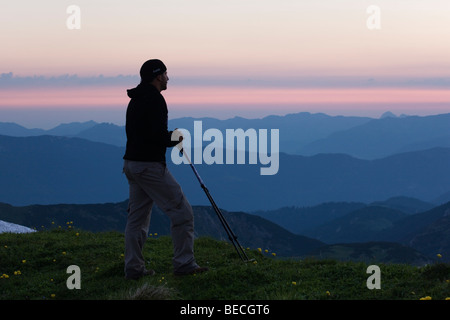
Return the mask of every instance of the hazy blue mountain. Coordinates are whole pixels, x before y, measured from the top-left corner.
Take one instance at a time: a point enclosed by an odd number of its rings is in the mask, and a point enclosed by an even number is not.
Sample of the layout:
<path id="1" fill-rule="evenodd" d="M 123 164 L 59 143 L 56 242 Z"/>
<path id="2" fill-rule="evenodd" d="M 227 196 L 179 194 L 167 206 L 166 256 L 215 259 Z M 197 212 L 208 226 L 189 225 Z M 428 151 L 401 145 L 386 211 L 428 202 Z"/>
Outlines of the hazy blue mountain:
<path id="1" fill-rule="evenodd" d="M 7 122 L 0 122 L 0 134 L 3 135 L 22 137 L 27 136 L 43 135 L 46 131 L 42 129 L 29 129 L 19 125 L 15 123 Z"/>
<path id="2" fill-rule="evenodd" d="M 0 135 L 14 136 L 18 137 L 37 136 L 42 135 L 65 136 L 76 136 L 84 131 L 96 126 L 100 125 L 94 121 L 89 121 L 85 122 L 78 122 L 64 123 L 57 126 L 51 129 L 46 130 L 37 128 L 29 129 L 14 123 L 4 122 L 0 122 Z"/>
<path id="3" fill-rule="evenodd" d="M 327 202 L 315 206 L 303 207 L 285 207 L 273 210 L 255 211 L 250 213 L 260 216 L 277 224 L 296 234 L 301 234 L 330 221 L 361 208 L 366 207 L 366 204 L 353 202 Z"/>
<path id="4" fill-rule="evenodd" d="M 450 215 L 450 202 L 449 202 L 423 212 L 407 216 L 395 222 L 391 229 L 385 232 L 380 234 L 380 239 L 381 237 L 387 241 L 392 241 L 404 243 L 408 243 L 414 237 L 423 232 L 423 229 L 442 218 Z"/>
<path id="5" fill-rule="evenodd" d="M 448 202 L 423 212 L 405 217 L 395 222 L 392 228 L 379 235 L 388 241 L 394 241 L 411 247 L 422 252 L 435 259 L 437 254 L 443 255 L 441 261 L 450 262 L 450 202 Z"/>
<path id="6" fill-rule="evenodd" d="M 401 196 L 397 197 L 393 197 L 389 199 L 382 201 L 375 201 L 369 205 L 376 206 L 380 206 L 389 208 L 399 210 L 405 213 L 410 214 L 420 213 L 431 209 L 436 206 L 431 203 L 408 197 Z"/>
<path id="7" fill-rule="evenodd" d="M 396 116 L 395 114 L 389 111 L 387 111 L 383 113 L 380 117 L 380 119 L 391 117 L 395 118 Z"/>
<path id="8" fill-rule="evenodd" d="M 405 152 L 413 150 L 422 150 L 430 148 L 439 147 L 450 147 L 450 135 L 445 135 L 433 138 L 432 138 L 425 140 L 418 141 L 408 144 L 406 144 L 402 147 L 398 149 L 397 153 Z"/>
<path id="9" fill-rule="evenodd" d="M 437 148 L 428 150 L 401 154 L 374 161 L 360 160 L 344 155 L 318 155 L 310 157 L 280 154 L 279 174 L 271 176 L 260 176 L 260 164 L 224 165 L 213 165 L 201 164 L 195 166 L 220 206 L 228 210 L 237 211 L 271 210 L 287 206 L 311 206 L 326 202 L 359 202 L 368 203 L 401 195 L 427 201 L 450 190 L 450 149 Z M 120 201 L 128 197 L 128 185 L 122 170 L 124 148 L 77 138 L 57 137 L 53 136 L 19 137 L 0 136 L 0 201 L 16 205 L 66 203 L 92 203 Z M 174 165 L 168 153 L 168 166 L 181 185 L 191 203 L 198 205 L 205 205 L 209 203 L 193 173 L 188 165 Z"/>
<path id="10" fill-rule="evenodd" d="M 411 235 L 402 243 L 404 243 L 415 249 L 428 254 L 428 255 L 436 260 L 440 260 L 446 262 L 450 262 L 450 210 L 447 210 L 446 214 L 425 227 L 419 232 L 417 234 Z M 439 253 L 443 258 L 436 258 Z"/>
<path id="11" fill-rule="evenodd" d="M 450 149 L 433 149 L 429 150 L 407 153 L 373 161 L 361 160 L 344 155 L 319 155 L 308 157 L 280 154 L 280 170 L 275 176 L 260 176 L 258 165 L 196 165 L 205 182 L 224 207 L 235 210 L 269 210 L 287 206 L 309 206 L 327 202 L 362 202 L 367 203 L 402 195 L 426 201 L 450 189 L 450 165 Z M 186 165 L 175 166 L 171 165 L 171 169 L 185 188 L 189 198 L 197 202 L 199 190 L 193 175 L 185 172 L 191 169 Z"/>
<path id="12" fill-rule="evenodd" d="M 395 117 L 388 116 L 378 119 L 374 119 L 363 124 L 344 130 L 330 134 L 328 137 L 313 142 L 303 148 L 299 149 L 299 153 L 305 155 L 312 155 L 320 153 L 342 153 L 363 159 L 376 159 L 402 152 L 416 151 L 436 147 L 450 147 L 450 113 L 446 114 L 420 117 L 419 116 Z"/>
<path id="13" fill-rule="evenodd" d="M 100 123 L 88 128 L 81 131 L 72 136 L 96 142 L 101 142 L 113 145 L 120 146 L 126 146 L 126 140 L 125 127 L 116 125 L 109 123 Z"/>
<path id="14" fill-rule="evenodd" d="M 83 139 L 52 136 L 18 137 L 0 136 L 0 201 L 18 205 L 33 204 L 72 203 L 98 203 L 122 200 L 128 197 L 127 184 L 125 179 L 122 175 L 123 149 L 111 145 L 91 142 Z"/>
<path id="15" fill-rule="evenodd" d="M 251 128 L 256 130 L 261 129 L 280 129 L 280 151 L 287 153 L 297 153 L 299 149 L 308 144 L 321 138 L 325 138 L 334 132 L 348 129 L 368 122 L 373 119 L 366 117 L 340 116 L 331 116 L 321 113 L 314 113 L 302 112 L 300 113 L 290 114 L 283 116 L 269 116 L 259 119 L 249 119 L 238 117 L 225 120 L 221 120 L 210 118 L 183 118 L 170 120 L 168 125 L 172 128 L 183 128 L 188 130 L 193 134 L 194 121 L 202 121 L 203 131 L 212 128 L 220 129 L 224 134 L 226 129 L 235 129 L 242 128 L 244 131 Z"/>
<path id="16" fill-rule="evenodd" d="M 367 122 L 372 119 L 366 117 L 336 116 L 331 116 L 320 113 L 314 114 L 303 112 L 302 113 L 290 114 L 283 116 L 269 116 L 259 119 L 248 119 L 239 117 L 223 120 L 212 118 L 192 118 L 188 117 L 169 120 L 169 129 L 182 128 L 189 130 L 193 136 L 194 121 L 202 121 L 203 132 L 210 128 L 215 128 L 221 130 L 224 134 L 226 129 L 236 129 L 241 128 L 245 130 L 250 128 L 255 129 L 280 129 L 280 150 L 287 153 L 292 153 L 296 151 L 301 147 L 318 139 L 324 138 L 333 132 L 347 129 Z M 97 123 L 93 121 L 86 122 L 75 122 L 66 124 L 62 124 L 50 130 L 34 129 L 27 129 L 17 125 L 17 129 L 10 128 L 2 123 L 0 123 L 0 135 L 21 136 L 49 135 L 81 137 L 92 141 L 108 143 L 118 146 L 125 146 L 126 140 L 125 128 L 111 123 Z"/>
<path id="17" fill-rule="evenodd" d="M 46 131 L 45 135 L 64 136 L 74 136 L 85 130 L 87 130 L 99 124 L 94 121 L 88 121 L 86 122 L 76 122 L 61 124 L 56 127 Z"/>
<path id="18" fill-rule="evenodd" d="M 408 215 L 398 210 L 383 207 L 375 206 L 368 206 L 349 213 L 343 216 L 333 220 L 311 230 L 303 233 L 326 243 L 342 243 L 380 241 L 379 234 L 383 231 L 391 229 L 396 221 Z"/>
<path id="19" fill-rule="evenodd" d="M 250 212 L 280 225 L 290 231 L 297 234 L 305 234 L 324 224 L 344 216 L 355 211 L 371 206 L 383 207 L 400 211 L 406 214 L 420 213 L 431 209 L 435 206 L 433 204 L 416 199 L 407 197 L 394 197 L 382 201 L 378 201 L 368 204 L 360 202 L 330 202 L 322 203 L 316 206 L 298 207 L 293 206 L 280 208 L 273 210 L 258 211 Z"/>
<path id="20" fill-rule="evenodd" d="M 440 205 L 445 203 L 450 202 L 450 191 L 448 191 L 438 196 L 437 198 L 433 199 L 432 203 L 436 205 Z"/>
<path id="21" fill-rule="evenodd" d="M 436 255 L 440 254 L 444 257 L 440 260 L 450 262 L 450 202 L 447 203 L 419 213 L 413 214 L 407 214 L 397 210 L 384 207 L 374 206 L 369 206 L 356 210 L 345 215 L 325 223 L 316 228 L 302 232 L 302 234 L 330 244 L 336 244 L 374 242 L 393 242 L 405 245 L 421 252 L 429 258 L 436 260 Z"/>
<path id="22" fill-rule="evenodd" d="M 431 116 L 403 116 L 397 117 L 391 113 L 387 112 L 379 119 L 363 117 L 337 116 L 331 116 L 321 113 L 312 114 L 304 112 L 281 116 L 269 116 L 259 119 L 248 119 L 239 117 L 223 120 L 211 118 L 181 118 L 169 120 L 169 129 L 182 128 L 187 129 L 193 135 L 194 121 L 202 121 L 202 133 L 208 129 L 213 128 L 218 129 L 224 134 L 226 129 L 279 129 L 280 135 L 279 143 L 281 152 L 308 156 L 323 153 L 341 153 L 364 159 L 378 159 L 398 153 L 430 149 L 436 147 L 450 148 L 450 113 Z M 0 123 L 0 134 L 14 136 L 32 136 L 45 134 L 50 135 L 79 137 L 98 142 L 102 142 L 119 146 L 125 146 L 126 141 L 125 128 L 111 123 L 97 123 L 93 121 L 62 124 L 50 130 L 34 129 L 28 129 L 9 123 Z"/>

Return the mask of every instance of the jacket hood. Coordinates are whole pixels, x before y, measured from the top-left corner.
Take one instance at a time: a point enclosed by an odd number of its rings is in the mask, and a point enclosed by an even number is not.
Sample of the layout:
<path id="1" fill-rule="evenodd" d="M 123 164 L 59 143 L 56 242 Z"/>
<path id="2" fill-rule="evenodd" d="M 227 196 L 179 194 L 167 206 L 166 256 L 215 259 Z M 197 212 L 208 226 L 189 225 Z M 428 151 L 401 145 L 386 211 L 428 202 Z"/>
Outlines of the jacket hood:
<path id="1" fill-rule="evenodd" d="M 157 90 L 153 85 L 144 83 L 140 83 L 137 87 L 130 89 L 127 90 L 127 94 L 129 98 L 136 98 L 141 97 L 151 92 L 157 92 Z"/>

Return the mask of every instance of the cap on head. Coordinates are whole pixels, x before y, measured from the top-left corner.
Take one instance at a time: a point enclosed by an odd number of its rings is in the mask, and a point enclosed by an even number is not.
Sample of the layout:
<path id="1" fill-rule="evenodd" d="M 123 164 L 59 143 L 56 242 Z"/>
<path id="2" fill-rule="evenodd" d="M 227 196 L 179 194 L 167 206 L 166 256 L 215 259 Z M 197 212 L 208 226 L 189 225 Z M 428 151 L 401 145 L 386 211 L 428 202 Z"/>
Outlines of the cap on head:
<path id="1" fill-rule="evenodd" d="M 142 66 L 140 70 L 141 82 L 148 82 L 152 81 L 155 77 L 167 71 L 166 67 L 162 61 L 158 59 L 153 59 L 146 61 Z"/>

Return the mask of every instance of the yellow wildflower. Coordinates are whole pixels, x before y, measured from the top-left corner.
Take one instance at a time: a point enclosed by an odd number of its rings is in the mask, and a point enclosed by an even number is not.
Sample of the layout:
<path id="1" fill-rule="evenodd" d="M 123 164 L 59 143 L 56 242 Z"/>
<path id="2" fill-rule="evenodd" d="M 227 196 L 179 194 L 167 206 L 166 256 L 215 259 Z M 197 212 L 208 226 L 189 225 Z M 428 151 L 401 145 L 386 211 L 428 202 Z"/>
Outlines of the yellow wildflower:
<path id="1" fill-rule="evenodd" d="M 433 299 L 429 296 L 424 297 L 420 298 L 420 300 L 431 300 Z"/>

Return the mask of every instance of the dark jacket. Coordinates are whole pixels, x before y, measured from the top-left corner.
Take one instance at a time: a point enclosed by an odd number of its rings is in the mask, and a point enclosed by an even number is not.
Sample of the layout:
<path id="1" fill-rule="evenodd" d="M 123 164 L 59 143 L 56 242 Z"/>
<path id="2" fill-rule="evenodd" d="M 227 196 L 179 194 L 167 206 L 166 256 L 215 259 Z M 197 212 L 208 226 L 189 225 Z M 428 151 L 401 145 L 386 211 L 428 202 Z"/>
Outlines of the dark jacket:
<path id="1" fill-rule="evenodd" d="M 127 138 L 126 151 L 123 158 L 127 160 L 140 161 L 165 162 L 165 158 L 166 148 L 175 146 L 177 142 L 171 140 L 172 131 L 168 131 L 168 112 L 166 103 L 164 98 L 156 88 L 150 84 L 141 84 L 133 89 L 127 90 L 128 95 L 131 99 L 128 105 L 126 116 L 126 134 Z"/>

